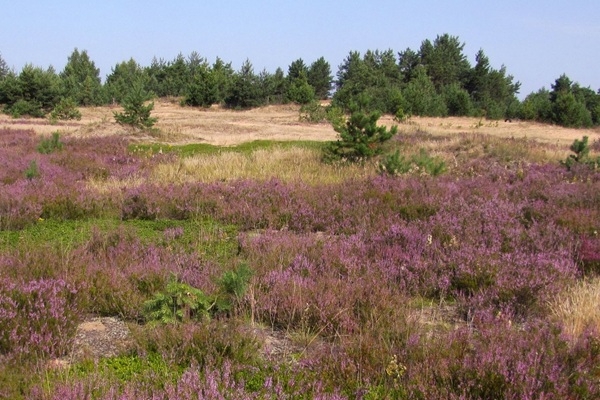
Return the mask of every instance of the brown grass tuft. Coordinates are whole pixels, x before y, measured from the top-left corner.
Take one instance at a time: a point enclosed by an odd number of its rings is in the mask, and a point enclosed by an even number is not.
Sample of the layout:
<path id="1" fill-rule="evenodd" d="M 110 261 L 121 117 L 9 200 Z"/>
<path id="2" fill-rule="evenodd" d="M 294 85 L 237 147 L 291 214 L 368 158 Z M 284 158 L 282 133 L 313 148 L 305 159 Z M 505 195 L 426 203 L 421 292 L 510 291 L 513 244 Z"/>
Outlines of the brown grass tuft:
<path id="1" fill-rule="evenodd" d="M 564 292 L 557 295 L 550 305 L 551 313 L 562 323 L 565 333 L 571 337 L 576 338 L 580 337 L 586 330 L 592 329 L 600 333 L 600 278 L 596 278 L 589 280 L 584 280 L 569 288 Z"/>
<path id="2" fill-rule="evenodd" d="M 356 178 L 368 176 L 376 173 L 375 165 L 369 164 L 364 166 L 354 165 L 339 166 L 323 164 L 320 159 L 321 155 L 318 151 L 299 147 L 288 148 L 274 147 L 276 148 L 256 150 L 249 154 L 226 152 L 214 155 L 201 155 L 177 160 L 171 163 L 163 164 L 156 167 L 150 179 L 161 183 L 178 183 L 194 181 L 206 182 L 223 181 L 242 179 L 267 180 L 274 178 L 287 182 L 301 181 L 310 184 L 316 184 L 339 183 L 352 177 Z"/>

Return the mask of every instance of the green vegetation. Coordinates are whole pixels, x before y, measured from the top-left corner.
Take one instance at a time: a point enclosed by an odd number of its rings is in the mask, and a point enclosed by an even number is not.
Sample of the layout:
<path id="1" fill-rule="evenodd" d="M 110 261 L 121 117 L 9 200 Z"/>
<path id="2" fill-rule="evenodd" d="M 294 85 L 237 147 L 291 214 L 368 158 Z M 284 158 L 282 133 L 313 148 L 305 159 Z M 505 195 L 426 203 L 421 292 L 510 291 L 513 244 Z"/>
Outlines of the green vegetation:
<path id="1" fill-rule="evenodd" d="M 497 70 L 482 49 L 475 54 L 475 64 L 470 63 L 459 38 L 445 33 L 432 40 L 425 39 L 416 51 L 409 47 L 402 51 L 384 50 L 367 50 L 363 55 L 351 50 L 339 67 L 334 79 L 329 62 L 322 57 L 309 64 L 301 58 L 293 61 L 286 71 L 278 67 L 274 73 L 266 71 L 255 72 L 251 60 L 246 60 L 238 71 L 218 57 L 212 64 L 195 51 L 186 57 L 180 54 L 171 61 L 154 58 L 149 66 L 141 66 L 133 59 L 117 63 L 102 85 L 99 71 L 85 50 L 74 49 L 63 71 L 57 74 L 51 67 L 46 70 L 27 64 L 19 74 L 9 70 L 6 62 L 0 56 L 0 104 L 5 112 L 15 117 L 25 116 L 42 117 L 54 109 L 52 119 L 70 119 L 79 117 L 72 107 L 115 103 L 123 105 L 127 97 L 141 88 L 144 93 L 160 97 L 178 97 L 181 105 L 207 107 L 217 103 L 233 109 L 245 109 L 272 104 L 295 103 L 308 106 L 302 115 L 308 122 L 320 122 L 324 117 L 312 102 L 330 98 L 334 107 L 349 113 L 358 103 L 363 112 L 407 116 L 472 116 L 495 120 L 520 118 L 572 127 L 587 127 L 600 125 L 600 93 L 573 82 L 564 73 L 551 85 L 552 91 L 544 89 L 531 93 L 522 102 L 516 97 L 521 86 L 503 65 Z M 132 117 L 122 123 L 149 127 Z"/>
<path id="2" fill-rule="evenodd" d="M 425 149 L 420 149 L 418 154 L 416 154 L 409 158 L 401 155 L 399 150 L 396 150 L 395 152 L 384 157 L 378 166 L 380 173 L 392 175 L 399 175 L 411 172 L 429 174 L 427 175 L 436 176 L 442 173 L 446 170 L 446 165 L 444 161 L 436 157 L 431 157 Z"/>
<path id="3" fill-rule="evenodd" d="M 53 132 L 50 138 L 43 137 L 37 148 L 38 152 L 42 154 L 49 154 L 53 152 L 58 150 L 62 150 L 64 144 L 60 140 L 60 132 Z"/>
<path id="4" fill-rule="evenodd" d="M 144 304 L 144 314 L 147 321 L 154 322 L 159 322 L 164 324 L 180 322 L 201 321 L 210 317 L 211 311 L 215 309 L 215 303 L 199 289 L 178 281 L 173 276 L 168 282 L 164 291 L 156 293 L 152 299 L 147 300 Z"/>
<path id="5" fill-rule="evenodd" d="M 590 149 L 588 142 L 588 137 L 584 136 L 582 140 L 576 139 L 575 140 L 570 147 L 570 150 L 575 154 L 570 154 L 564 161 L 560 161 L 570 170 L 574 165 L 587 165 L 593 168 L 597 168 L 600 163 L 600 156 L 596 159 L 592 159 L 589 155 Z"/>
<path id="6" fill-rule="evenodd" d="M 376 126 L 380 116 L 377 112 L 367 115 L 359 111 L 352 113 L 344 125 L 334 127 L 336 131 L 340 134 L 340 139 L 329 144 L 324 150 L 324 160 L 329 162 L 341 160 L 353 162 L 363 161 L 380 153 L 382 145 L 393 137 L 397 132 L 397 127 L 394 126 L 389 129 L 384 126 Z"/>
<path id="7" fill-rule="evenodd" d="M 157 119 L 150 116 L 154 103 L 145 104 L 151 96 L 144 90 L 142 85 L 138 83 L 131 90 L 123 99 L 122 104 L 124 111 L 122 112 L 115 112 L 114 117 L 117 123 L 134 127 L 134 128 L 147 129 L 151 128 L 157 121 Z"/>
<path id="8" fill-rule="evenodd" d="M 203 143 L 198 143 L 179 145 L 167 145 L 154 143 L 152 144 L 137 144 L 129 146 L 132 153 L 152 154 L 165 153 L 171 153 L 176 154 L 182 157 L 190 157 L 196 155 L 207 155 L 218 154 L 226 152 L 233 152 L 245 154 L 250 154 L 255 151 L 263 149 L 270 149 L 276 147 L 287 149 L 297 147 L 319 150 L 324 146 L 324 143 L 311 141 L 284 141 L 262 140 L 257 140 L 246 142 L 233 146 L 219 146 Z"/>
<path id="9" fill-rule="evenodd" d="M 52 121 L 61 120 L 81 120 L 81 112 L 77 108 L 76 103 L 69 97 L 63 97 L 51 112 L 50 117 Z"/>

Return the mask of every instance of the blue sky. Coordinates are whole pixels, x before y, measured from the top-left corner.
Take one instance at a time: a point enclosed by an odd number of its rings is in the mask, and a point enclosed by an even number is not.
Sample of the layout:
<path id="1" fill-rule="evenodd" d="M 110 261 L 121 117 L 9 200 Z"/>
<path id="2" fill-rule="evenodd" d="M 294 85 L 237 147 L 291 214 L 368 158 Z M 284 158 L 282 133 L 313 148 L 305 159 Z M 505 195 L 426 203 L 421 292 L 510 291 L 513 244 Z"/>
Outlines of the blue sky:
<path id="1" fill-rule="evenodd" d="M 478 50 L 483 49 L 495 68 L 505 65 L 509 74 L 522 83 L 520 98 L 543 87 L 548 88 L 563 73 L 582 85 L 596 90 L 600 89 L 600 0 L 553 0 L 403 1 L 381 0 L 360 1 L 348 0 L 263 1 L 216 0 L 210 1 L 98 0 L 26 1 L 0 0 L 0 53 L 9 66 L 18 71 L 27 63 L 43 67 L 53 66 L 57 71 L 61 71 L 73 49 L 86 50 L 105 78 L 116 64 L 132 57 L 143 66 L 149 66 L 153 56 L 172 61 L 180 52 L 186 56 L 195 51 L 212 62 L 218 56 L 238 69 L 245 59 L 250 59 L 257 73 L 263 69 L 272 72 L 279 66 L 286 70 L 293 60 L 301 58 L 308 64 L 322 56 L 330 63 L 334 76 L 349 51 L 388 50 L 401 51 L 409 47 L 417 51 L 422 41 L 446 33 L 458 37 L 465 45 L 464 53 L 472 64 Z"/>

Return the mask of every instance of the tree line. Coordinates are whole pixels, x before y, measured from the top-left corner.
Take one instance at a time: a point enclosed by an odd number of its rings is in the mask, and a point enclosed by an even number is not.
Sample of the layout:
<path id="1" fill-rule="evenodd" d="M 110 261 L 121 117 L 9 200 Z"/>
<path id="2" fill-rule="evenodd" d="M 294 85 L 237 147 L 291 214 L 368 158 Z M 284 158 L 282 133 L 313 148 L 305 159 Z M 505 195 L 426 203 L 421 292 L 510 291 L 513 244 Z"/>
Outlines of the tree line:
<path id="1" fill-rule="evenodd" d="M 249 59 L 237 70 L 219 57 L 212 63 L 195 51 L 186 57 L 180 54 L 171 61 L 154 58 L 149 66 L 142 66 L 133 59 L 116 64 L 102 83 L 99 70 L 86 51 L 75 49 L 69 57 L 63 70 L 57 73 L 52 67 L 45 69 L 27 63 L 20 72 L 10 70 L 0 54 L 0 101 L 3 111 L 16 117 L 23 115 L 43 117 L 60 105 L 69 104 L 80 106 L 120 104 L 133 92 L 146 98 L 172 96 L 180 98 L 182 106 L 209 106 L 217 104 L 236 109 L 259 107 L 264 105 L 289 103 L 306 104 L 330 98 L 333 106 L 345 111 L 360 109 L 364 111 L 392 114 L 400 118 L 412 115 L 427 116 L 474 116 L 492 119 L 524 119 L 575 127 L 587 127 L 600 124 L 600 93 L 571 81 L 566 75 L 561 75 L 551 86 L 551 91 L 543 88 L 520 101 L 517 97 L 521 85 L 507 71 L 505 65 L 495 70 L 483 50 L 479 50 L 472 66 L 464 52 L 464 44 L 455 36 L 443 34 L 432 40 L 424 40 L 418 50 L 408 49 L 397 53 L 392 50 L 369 50 L 362 54 L 352 50 L 338 68 L 334 78 L 329 63 L 322 57 L 309 64 L 300 58 L 292 62 L 285 71 L 278 67 L 274 73 L 263 70 L 257 73 Z"/>

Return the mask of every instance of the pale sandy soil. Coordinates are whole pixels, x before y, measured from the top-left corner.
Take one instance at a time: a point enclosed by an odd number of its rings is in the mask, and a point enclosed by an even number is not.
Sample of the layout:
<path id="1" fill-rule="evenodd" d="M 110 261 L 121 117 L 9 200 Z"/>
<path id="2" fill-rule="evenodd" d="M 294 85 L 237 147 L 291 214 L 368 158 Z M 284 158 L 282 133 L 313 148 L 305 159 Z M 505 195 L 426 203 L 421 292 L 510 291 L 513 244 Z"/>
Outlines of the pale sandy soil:
<path id="1" fill-rule="evenodd" d="M 329 124 L 312 124 L 299 122 L 299 107 L 292 105 L 270 106 L 244 111 L 234 111 L 214 106 L 209 109 L 180 107 L 175 100 L 161 99 L 156 101 L 152 116 L 158 117 L 157 133 L 150 135 L 132 131 L 119 125 L 114 122 L 113 113 L 122 110 L 118 107 L 95 107 L 81 108 L 82 117 L 81 121 L 71 121 L 52 124 L 47 120 L 31 119 L 15 119 L 0 113 L 0 128 L 31 129 L 41 135 L 48 135 L 57 130 L 64 135 L 72 135 L 77 137 L 115 135 L 131 135 L 142 140 L 159 141 L 173 144 L 202 142 L 217 145 L 232 145 L 255 140 L 313 140 L 330 141 L 336 138 L 337 134 Z M 477 118 L 454 117 L 440 118 L 414 117 L 407 122 L 398 125 L 400 132 L 424 131 L 435 135 L 452 136 L 462 133 L 477 133 L 508 138 L 526 138 L 561 145 L 568 146 L 576 139 L 587 135 L 591 141 L 600 139 L 600 129 L 572 129 L 549 125 L 522 121 L 507 122 L 482 120 Z M 395 124 L 391 117 L 385 115 L 379 122 L 388 125 Z"/>

